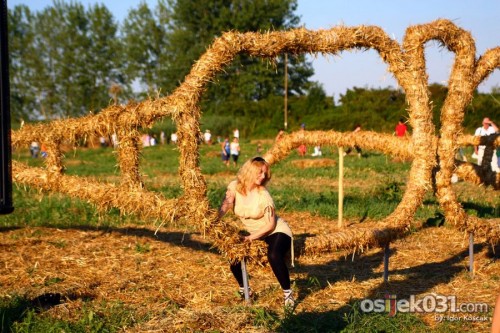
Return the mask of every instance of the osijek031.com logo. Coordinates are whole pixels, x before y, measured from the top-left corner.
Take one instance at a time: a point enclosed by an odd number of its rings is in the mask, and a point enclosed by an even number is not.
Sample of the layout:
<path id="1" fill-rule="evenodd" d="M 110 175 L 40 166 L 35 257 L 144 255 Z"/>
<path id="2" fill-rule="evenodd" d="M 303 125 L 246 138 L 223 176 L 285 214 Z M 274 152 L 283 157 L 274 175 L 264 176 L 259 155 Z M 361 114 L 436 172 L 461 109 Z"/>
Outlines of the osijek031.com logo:
<path id="1" fill-rule="evenodd" d="M 487 313 L 489 309 L 488 304 L 484 303 L 457 303 L 457 299 L 455 295 L 448 296 L 433 294 L 428 295 L 418 298 L 414 295 L 410 295 L 409 299 L 397 299 L 396 294 L 385 294 L 383 299 L 365 299 L 360 302 L 360 310 L 366 313 L 373 312 L 380 313 L 387 312 L 390 317 L 395 316 L 397 312 L 408 313 L 443 313 L 447 312 L 456 313 Z"/>

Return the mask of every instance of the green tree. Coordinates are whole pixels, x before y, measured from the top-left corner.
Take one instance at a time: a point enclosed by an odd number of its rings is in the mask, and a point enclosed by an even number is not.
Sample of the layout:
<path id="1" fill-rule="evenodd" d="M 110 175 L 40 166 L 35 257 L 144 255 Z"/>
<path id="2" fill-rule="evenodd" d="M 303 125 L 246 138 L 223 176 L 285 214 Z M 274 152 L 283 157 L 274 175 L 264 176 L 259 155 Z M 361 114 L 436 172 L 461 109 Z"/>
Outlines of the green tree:
<path id="1" fill-rule="evenodd" d="M 36 15 L 35 29 L 38 32 L 35 39 L 35 49 L 43 64 L 43 68 L 37 78 L 36 83 L 41 116 L 46 119 L 75 116 L 83 114 L 88 111 L 90 96 L 90 78 L 87 64 L 89 60 L 88 51 L 91 42 L 87 35 L 88 29 L 88 20 L 82 5 L 74 3 L 69 4 L 56 1 L 53 7 L 49 7 Z"/>
<path id="2" fill-rule="evenodd" d="M 55 118 L 60 111 L 57 106 L 59 99 L 56 89 L 56 76 L 53 74 L 56 67 L 56 60 L 57 44 L 53 40 L 56 34 L 57 26 L 53 27 L 57 20 L 52 20 L 51 9 L 47 8 L 41 13 L 37 11 L 33 24 L 33 28 L 36 32 L 33 42 L 33 48 L 37 57 L 36 66 L 33 68 L 35 72 L 31 84 L 33 91 L 36 95 L 37 102 L 37 106 L 33 112 L 33 117 L 38 120 Z"/>
<path id="3" fill-rule="evenodd" d="M 143 2 L 135 9 L 130 10 L 122 26 L 123 41 L 125 46 L 124 51 L 126 61 L 125 74 L 130 78 L 137 81 L 142 87 L 146 86 L 146 93 L 156 96 L 158 92 L 168 87 L 161 85 L 162 77 L 166 66 L 168 66 L 167 53 L 167 47 L 169 42 L 167 38 L 166 27 L 169 14 L 164 4 L 160 1 L 155 11 L 152 11 L 147 4 Z"/>
<path id="4" fill-rule="evenodd" d="M 405 101 L 405 96 L 402 92 L 390 88 L 376 89 L 370 89 L 354 87 L 353 89 L 348 89 L 345 94 L 341 94 L 339 99 L 340 105 L 337 111 L 340 117 L 341 121 L 337 128 L 344 130 L 351 130 L 355 124 L 360 124 L 364 130 L 372 130 L 388 132 L 392 132 L 400 117 L 406 117 L 408 113 Z"/>
<path id="5" fill-rule="evenodd" d="M 47 7 L 43 11 L 32 14 L 26 6 L 17 6 L 9 13 L 11 58 L 11 72 L 13 92 L 13 112 L 15 117 L 30 120 L 37 120 L 79 116 L 91 111 L 98 111 L 109 104 L 111 96 L 109 92 L 111 86 L 120 85 L 124 91 L 128 91 L 127 79 L 123 76 L 120 65 L 123 61 L 120 57 L 122 48 L 121 42 L 117 37 L 118 26 L 110 12 L 103 5 L 95 5 L 87 12 L 81 4 L 71 2 L 55 1 L 52 7 Z"/>
<path id="6" fill-rule="evenodd" d="M 117 38 L 118 25 L 114 20 L 112 13 L 103 5 L 95 5 L 88 10 L 87 16 L 89 19 L 89 28 L 88 35 L 90 39 L 88 54 L 87 70 L 90 77 L 90 101 L 86 104 L 89 109 L 98 111 L 107 106 L 110 102 L 110 97 L 116 97 L 115 102 L 121 101 L 125 102 L 127 97 L 130 93 L 130 88 L 127 78 L 124 73 L 123 63 L 125 58 L 123 54 L 124 47 L 121 39 Z M 119 87 L 121 94 L 117 91 L 114 92 L 115 96 L 110 91 L 114 87 Z"/>
<path id="7" fill-rule="evenodd" d="M 172 0 L 162 4 L 169 15 L 167 34 L 169 42 L 167 67 L 161 85 L 169 91 L 174 89 L 189 72 L 194 62 L 198 60 L 215 38 L 227 31 L 258 32 L 289 29 L 298 25 L 299 19 L 293 12 L 297 6 L 296 0 L 215 0 L 210 2 L 198 0 Z M 271 96 L 284 94 L 284 72 L 283 57 L 278 57 L 275 64 L 241 54 L 220 73 L 216 77 L 215 84 L 210 85 L 204 97 L 202 106 L 205 112 L 216 114 L 229 114 L 242 117 L 254 116 L 255 108 L 249 103 L 263 100 Z M 310 63 L 305 62 L 305 56 L 289 57 L 288 71 L 289 75 L 289 94 L 302 94 L 306 91 L 309 77 L 314 73 Z"/>
<path id="8" fill-rule="evenodd" d="M 13 10 L 9 10 L 8 22 L 9 42 L 9 53 L 10 67 L 9 71 L 10 77 L 10 103 L 13 121 L 31 120 L 32 116 L 32 112 L 36 107 L 36 94 L 31 85 L 38 67 L 36 54 L 33 48 L 33 43 L 35 35 L 33 28 L 34 17 L 29 8 L 24 5 L 15 6 Z"/>

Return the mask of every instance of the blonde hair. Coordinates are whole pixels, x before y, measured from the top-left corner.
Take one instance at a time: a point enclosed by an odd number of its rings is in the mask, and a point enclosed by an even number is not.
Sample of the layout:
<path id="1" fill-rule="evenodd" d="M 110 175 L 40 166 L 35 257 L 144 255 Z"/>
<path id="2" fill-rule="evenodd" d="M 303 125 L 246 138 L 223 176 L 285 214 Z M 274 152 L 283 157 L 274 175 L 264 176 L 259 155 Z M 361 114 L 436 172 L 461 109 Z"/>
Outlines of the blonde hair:
<path id="1" fill-rule="evenodd" d="M 246 195 L 247 188 L 253 183 L 260 172 L 263 165 L 267 165 L 267 171 L 264 179 L 261 184 L 261 186 L 265 186 L 271 178 L 270 167 L 268 163 L 264 158 L 260 157 L 254 157 L 243 164 L 243 165 L 238 172 L 237 177 L 237 184 L 236 189 L 240 194 Z"/>

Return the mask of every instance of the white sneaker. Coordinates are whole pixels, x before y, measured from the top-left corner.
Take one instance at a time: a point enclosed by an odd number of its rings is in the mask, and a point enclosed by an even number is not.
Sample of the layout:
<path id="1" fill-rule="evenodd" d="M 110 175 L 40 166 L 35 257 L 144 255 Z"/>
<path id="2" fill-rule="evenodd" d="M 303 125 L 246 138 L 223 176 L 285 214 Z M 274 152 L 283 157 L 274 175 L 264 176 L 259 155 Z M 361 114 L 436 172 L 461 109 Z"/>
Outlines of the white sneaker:
<path id="1" fill-rule="evenodd" d="M 284 303 L 285 307 L 289 308 L 293 308 L 295 305 L 295 300 L 293 296 L 293 292 L 292 289 L 288 289 L 290 290 L 284 290 Z"/>
<path id="2" fill-rule="evenodd" d="M 238 291 L 239 294 L 242 299 L 245 299 L 244 288 L 240 287 Z M 249 286 L 249 297 L 252 298 L 253 296 L 253 291 Z"/>

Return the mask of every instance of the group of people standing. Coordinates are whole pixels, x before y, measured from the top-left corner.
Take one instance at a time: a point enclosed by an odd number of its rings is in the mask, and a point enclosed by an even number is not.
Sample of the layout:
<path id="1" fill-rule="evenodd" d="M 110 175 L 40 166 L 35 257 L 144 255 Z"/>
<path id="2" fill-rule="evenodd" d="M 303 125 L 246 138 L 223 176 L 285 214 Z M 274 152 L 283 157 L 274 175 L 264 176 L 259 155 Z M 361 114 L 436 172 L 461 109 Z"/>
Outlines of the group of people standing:
<path id="1" fill-rule="evenodd" d="M 32 141 L 30 145 L 30 153 L 32 158 L 37 158 L 40 156 L 44 158 L 46 158 L 48 155 L 47 150 L 44 144 L 41 144 L 41 147 L 38 141 Z"/>
<path id="2" fill-rule="evenodd" d="M 406 124 L 404 118 L 400 118 L 396 126 L 393 134 L 398 137 L 408 137 L 408 129 Z M 356 145 L 352 148 L 350 147 L 345 150 L 344 156 L 349 154 L 355 149 L 358 157 L 362 157 L 362 149 Z M 307 152 L 307 148 L 305 144 L 301 144 L 297 149 L 297 153 L 302 157 L 306 156 Z M 319 145 L 314 146 L 314 152 L 310 155 L 314 157 L 318 156 L 322 156 L 321 146 Z M 359 132 L 362 129 L 360 124 L 356 124 L 353 128 L 353 133 Z M 276 138 L 277 142 L 284 135 L 284 131 L 281 129 Z M 305 131 L 305 126 L 304 122 L 301 126 L 300 131 Z"/>
<path id="3" fill-rule="evenodd" d="M 229 136 L 226 136 L 223 141 L 218 135 L 217 138 L 217 144 L 219 144 L 221 149 L 221 158 L 224 164 L 229 167 L 232 160 L 233 165 L 237 166 L 238 161 L 240 154 L 240 150 L 241 150 L 239 142 L 239 131 L 236 127 L 233 131 L 233 138 L 230 142 Z M 209 145 L 213 145 L 212 139 L 212 135 L 210 130 L 206 129 L 203 135 L 203 139 L 205 144 Z"/>
<path id="4" fill-rule="evenodd" d="M 231 160 L 233 164 L 236 168 L 238 161 L 239 157 L 241 148 L 239 142 L 239 131 L 236 127 L 233 131 L 233 138 L 230 143 L 229 138 L 227 135 L 224 140 L 221 144 L 221 157 L 224 164 L 229 168 Z"/>

